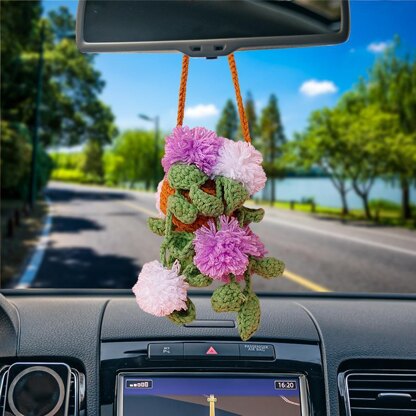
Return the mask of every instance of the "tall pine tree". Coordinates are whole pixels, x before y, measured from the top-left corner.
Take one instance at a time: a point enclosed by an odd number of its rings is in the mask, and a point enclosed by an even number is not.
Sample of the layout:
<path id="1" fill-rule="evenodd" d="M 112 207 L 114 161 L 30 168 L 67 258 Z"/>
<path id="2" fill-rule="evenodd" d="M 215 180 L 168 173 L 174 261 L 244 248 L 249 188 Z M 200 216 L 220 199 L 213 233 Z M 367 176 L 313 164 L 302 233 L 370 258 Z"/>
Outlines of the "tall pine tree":
<path id="1" fill-rule="evenodd" d="M 216 131 L 219 136 L 227 138 L 233 140 L 237 140 L 238 130 L 239 125 L 237 111 L 234 102 L 230 99 L 228 99 L 222 111 L 220 118 L 216 127 Z"/>
<path id="2" fill-rule="evenodd" d="M 247 118 L 249 124 L 250 136 L 253 142 L 255 143 L 258 135 L 257 116 L 256 112 L 254 99 L 250 91 L 247 93 L 247 97 L 245 101 L 245 110 Z"/>
<path id="3" fill-rule="evenodd" d="M 260 146 L 264 159 L 264 166 L 269 179 L 270 193 L 270 201 L 272 205 L 275 201 L 276 197 L 275 179 L 281 175 L 281 170 L 279 169 L 278 160 L 282 152 L 282 146 L 286 141 L 282 122 L 278 105 L 278 101 L 276 96 L 272 94 L 266 107 L 262 111 L 260 122 L 260 134 L 261 142 Z"/>

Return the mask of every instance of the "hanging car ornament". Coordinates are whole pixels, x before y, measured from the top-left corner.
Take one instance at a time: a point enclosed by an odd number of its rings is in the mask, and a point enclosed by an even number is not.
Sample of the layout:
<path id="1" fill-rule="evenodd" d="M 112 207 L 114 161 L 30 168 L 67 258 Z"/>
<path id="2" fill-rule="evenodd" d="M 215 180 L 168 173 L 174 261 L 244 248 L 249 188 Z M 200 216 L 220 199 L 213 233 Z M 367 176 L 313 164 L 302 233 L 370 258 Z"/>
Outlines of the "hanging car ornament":
<path id="1" fill-rule="evenodd" d="M 250 222 L 258 223 L 264 218 L 264 210 L 244 207 L 245 201 L 265 187 L 266 176 L 262 166 L 262 155 L 251 143 L 248 124 L 241 97 L 234 55 L 229 55 L 228 59 L 236 94 L 244 142 L 218 137 L 216 133 L 202 127 L 190 128 L 182 125 L 184 114 L 189 57 L 183 56 L 181 84 L 179 94 L 178 125 L 166 139 L 165 148 L 162 164 L 165 174 L 157 189 L 156 204 L 160 217 L 148 219 L 150 230 L 163 238 L 160 251 L 160 259 L 144 264 L 133 289 L 138 305 L 143 311 L 158 316 L 165 316 L 175 323 L 180 325 L 191 322 L 196 316 L 195 306 L 188 296 L 188 287 L 208 287 L 214 280 L 223 283 L 214 290 L 211 299 L 212 309 L 217 312 L 236 312 L 239 333 L 242 340 L 248 340 L 259 327 L 261 313 L 259 300 L 252 288 L 253 274 L 269 279 L 280 276 L 284 270 L 284 263 L 272 257 L 266 257 L 266 250 L 260 239 L 250 228 Z"/>

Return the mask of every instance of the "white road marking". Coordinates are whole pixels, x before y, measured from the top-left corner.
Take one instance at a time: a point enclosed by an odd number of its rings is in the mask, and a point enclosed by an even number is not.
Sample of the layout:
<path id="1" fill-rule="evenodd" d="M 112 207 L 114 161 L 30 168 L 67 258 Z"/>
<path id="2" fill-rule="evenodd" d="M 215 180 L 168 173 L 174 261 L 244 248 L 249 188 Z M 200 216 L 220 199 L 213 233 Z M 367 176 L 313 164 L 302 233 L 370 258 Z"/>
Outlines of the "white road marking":
<path id="1" fill-rule="evenodd" d="M 369 233 L 376 236 L 385 236 L 391 238 L 408 241 L 413 243 L 416 244 L 416 233 L 414 237 L 405 235 L 391 233 L 387 231 L 376 230 L 366 229 L 360 229 L 360 231 L 365 233 Z"/>
<path id="2" fill-rule="evenodd" d="M 416 256 L 416 251 L 411 250 L 387 244 L 380 243 L 363 239 L 358 237 L 355 237 L 344 234 L 339 234 L 337 233 L 319 229 L 302 224 L 289 222 L 285 220 L 281 220 L 276 218 L 266 217 L 265 221 L 271 222 L 280 225 L 288 227 L 302 230 L 308 232 L 322 235 L 333 238 L 339 239 L 345 241 L 349 241 L 361 244 L 383 249 L 396 252 L 403 254 L 412 256 Z"/>
<path id="3" fill-rule="evenodd" d="M 29 288 L 35 278 L 40 267 L 42 263 L 48 243 L 49 239 L 49 235 L 51 230 L 52 224 L 52 214 L 49 212 L 47 215 L 41 234 L 39 241 L 31 258 L 22 276 L 20 277 L 19 282 L 16 286 L 17 289 Z M 45 196 L 45 199 L 50 208 L 51 205 L 51 200 Z"/>
<path id="4" fill-rule="evenodd" d="M 398 234 L 387 231 L 370 229 L 362 227 L 355 226 L 356 229 L 363 233 L 371 234 L 371 235 L 380 237 L 383 236 L 390 238 L 412 242 L 412 243 L 416 244 L 416 233 L 414 233 L 414 236 Z M 354 227 L 354 226 L 350 225 L 346 225 L 349 227 Z"/>

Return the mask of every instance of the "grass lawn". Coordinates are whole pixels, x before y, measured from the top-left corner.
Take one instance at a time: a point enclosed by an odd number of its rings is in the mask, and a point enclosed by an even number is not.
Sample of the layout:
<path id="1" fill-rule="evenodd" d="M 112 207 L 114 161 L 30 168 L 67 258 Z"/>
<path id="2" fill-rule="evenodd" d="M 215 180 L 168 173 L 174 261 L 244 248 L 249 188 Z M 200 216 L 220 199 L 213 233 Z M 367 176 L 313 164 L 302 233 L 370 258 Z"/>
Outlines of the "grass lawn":
<path id="1" fill-rule="evenodd" d="M 378 218 L 376 218 L 376 210 L 372 208 L 373 220 L 366 219 L 363 209 L 351 209 L 349 214 L 343 216 L 340 208 L 328 207 L 316 205 L 314 213 L 312 210 L 311 204 L 307 203 L 296 202 L 293 207 L 294 211 L 309 213 L 313 215 L 338 219 L 348 221 L 365 221 L 380 225 L 393 226 L 399 226 L 411 229 L 416 229 L 416 216 L 415 207 L 413 210 L 413 219 L 409 220 L 403 220 L 401 216 L 400 208 L 380 208 L 378 214 Z M 289 210 L 291 209 L 291 205 L 289 201 L 276 201 L 273 206 L 279 209 Z M 266 201 L 256 201 L 257 204 L 266 206 L 270 206 L 270 202 Z"/>
<path id="2" fill-rule="evenodd" d="M 35 208 L 30 214 L 26 216 L 22 214 L 23 202 L 14 200 L 2 200 L 1 209 L 1 255 L 0 278 L 0 287 L 6 287 L 7 283 L 19 276 L 31 251 L 32 251 L 36 244 L 43 225 L 44 218 L 48 210 L 47 204 L 43 201 L 38 201 Z M 13 237 L 8 237 L 7 222 L 10 217 L 17 208 L 21 211 L 20 221 L 20 225 L 14 227 Z"/>

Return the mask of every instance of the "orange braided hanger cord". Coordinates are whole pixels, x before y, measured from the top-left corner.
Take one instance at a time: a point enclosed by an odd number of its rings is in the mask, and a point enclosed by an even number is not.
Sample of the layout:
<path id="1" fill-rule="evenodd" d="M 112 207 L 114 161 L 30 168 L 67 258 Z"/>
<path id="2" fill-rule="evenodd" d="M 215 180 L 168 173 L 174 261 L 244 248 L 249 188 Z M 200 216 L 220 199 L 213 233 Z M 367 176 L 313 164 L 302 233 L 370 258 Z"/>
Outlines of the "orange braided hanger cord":
<path id="1" fill-rule="evenodd" d="M 182 126 L 184 118 L 184 114 L 186 97 L 186 91 L 188 74 L 189 62 L 189 56 L 183 54 L 182 63 L 181 78 L 180 82 L 179 97 L 178 103 L 177 124 L 178 126 Z"/>
<path id="2" fill-rule="evenodd" d="M 250 132 L 249 127 L 248 121 L 244 107 L 239 84 L 238 76 L 234 54 L 228 55 L 228 60 L 231 74 L 235 90 L 236 98 L 239 114 L 242 131 L 243 136 L 245 141 L 249 143 L 251 142 Z"/>
<path id="3" fill-rule="evenodd" d="M 235 59 L 232 53 L 228 57 L 229 66 L 235 91 L 242 133 L 245 141 L 250 143 L 251 142 L 249 126 L 241 95 Z M 180 85 L 179 92 L 177 123 L 178 126 L 182 126 L 184 118 L 186 95 L 186 91 L 189 66 L 189 56 L 183 54 Z"/>

